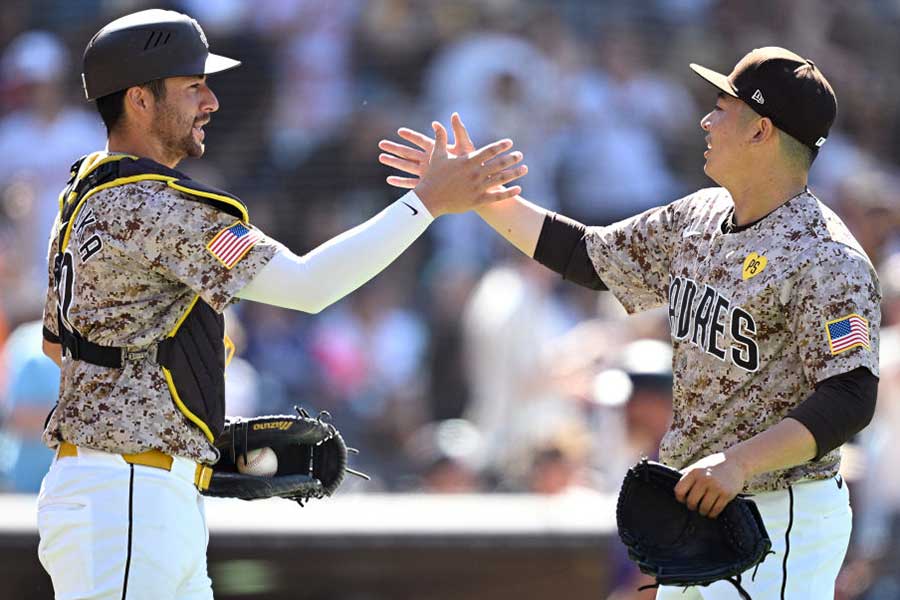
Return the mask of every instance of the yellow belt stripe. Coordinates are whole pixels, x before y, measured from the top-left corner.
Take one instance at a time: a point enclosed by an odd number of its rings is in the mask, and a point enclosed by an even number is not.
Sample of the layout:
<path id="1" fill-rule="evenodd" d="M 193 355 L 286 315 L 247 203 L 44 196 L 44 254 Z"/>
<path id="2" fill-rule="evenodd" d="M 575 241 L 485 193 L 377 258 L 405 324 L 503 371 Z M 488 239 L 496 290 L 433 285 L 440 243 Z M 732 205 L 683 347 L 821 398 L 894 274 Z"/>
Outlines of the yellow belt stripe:
<path id="1" fill-rule="evenodd" d="M 158 450 L 151 450 L 140 453 L 121 455 L 126 463 L 151 467 L 171 471 L 174 461 L 173 457 Z M 197 463 L 194 476 L 194 484 L 201 491 L 208 489 L 213 470 L 210 466 Z M 67 442 L 61 442 L 57 450 L 57 458 L 74 457 L 78 456 L 77 446 Z"/>

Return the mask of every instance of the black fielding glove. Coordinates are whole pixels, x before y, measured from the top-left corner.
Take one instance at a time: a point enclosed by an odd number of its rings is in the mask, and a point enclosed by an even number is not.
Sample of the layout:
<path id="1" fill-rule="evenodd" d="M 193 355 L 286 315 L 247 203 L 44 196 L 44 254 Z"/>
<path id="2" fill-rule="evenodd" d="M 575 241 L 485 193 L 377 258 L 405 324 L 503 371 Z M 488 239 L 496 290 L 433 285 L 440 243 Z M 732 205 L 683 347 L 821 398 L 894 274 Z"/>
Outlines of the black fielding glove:
<path id="1" fill-rule="evenodd" d="M 340 433 L 330 422 L 330 415 L 324 411 L 314 418 L 301 408 L 296 408 L 297 415 L 279 415 L 230 420 L 215 442 L 221 456 L 214 468 L 209 487 L 203 494 L 214 497 L 231 497 L 249 500 L 278 497 L 294 500 L 301 505 L 310 499 L 331 496 L 340 486 L 347 472 L 368 479 L 368 477 L 348 467 L 348 453 L 357 451 L 347 447 Z M 238 460 L 243 457 L 245 465 L 247 453 L 262 448 L 272 448 L 278 460 L 277 472 L 271 476 L 245 474 L 238 471 Z"/>
<path id="2" fill-rule="evenodd" d="M 743 598 L 749 600 L 750 596 L 740 585 L 741 573 L 759 565 L 770 552 L 771 543 L 759 512 L 754 502 L 742 496 L 735 497 L 716 519 L 707 518 L 689 509 L 675 498 L 674 488 L 681 478 L 679 470 L 645 459 L 630 469 L 624 480 L 617 502 L 617 523 L 619 535 L 631 558 L 643 573 L 653 576 L 657 586 L 705 586 L 719 580 L 727 580 L 735 586 Z"/>

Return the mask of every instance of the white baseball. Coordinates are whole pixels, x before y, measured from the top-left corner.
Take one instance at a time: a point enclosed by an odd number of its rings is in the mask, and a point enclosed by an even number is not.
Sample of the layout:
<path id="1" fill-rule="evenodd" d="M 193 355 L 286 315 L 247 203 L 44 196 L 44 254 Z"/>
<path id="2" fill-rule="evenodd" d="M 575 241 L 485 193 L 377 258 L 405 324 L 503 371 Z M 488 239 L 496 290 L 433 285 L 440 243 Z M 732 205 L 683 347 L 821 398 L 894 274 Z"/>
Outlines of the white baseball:
<path id="1" fill-rule="evenodd" d="M 273 476 L 277 472 L 278 464 L 278 460 L 275 452 L 269 447 L 264 447 L 259 449 L 248 451 L 246 457 L 246 463 L 243 455 L 239 456 L 237 460 L 237 469 L 240 473 L 257 476 L 269 477 Z"/>

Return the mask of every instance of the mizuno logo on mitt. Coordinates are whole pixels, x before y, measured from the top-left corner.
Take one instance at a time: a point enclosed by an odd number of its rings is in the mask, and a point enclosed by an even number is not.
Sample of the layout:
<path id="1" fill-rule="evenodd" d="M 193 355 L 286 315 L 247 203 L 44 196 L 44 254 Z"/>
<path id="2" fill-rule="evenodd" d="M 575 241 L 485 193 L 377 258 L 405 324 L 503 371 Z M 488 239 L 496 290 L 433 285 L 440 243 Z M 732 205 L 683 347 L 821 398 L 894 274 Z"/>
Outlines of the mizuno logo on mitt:
<path id="1" fill-rule="evenodd" d="M 256 423 L 252 425 L 252 430 L 265 430 L 272 429 L 287 430 L 292 427 L 293 423 L 292 421 L 274 421 L 272 422 Z"/>

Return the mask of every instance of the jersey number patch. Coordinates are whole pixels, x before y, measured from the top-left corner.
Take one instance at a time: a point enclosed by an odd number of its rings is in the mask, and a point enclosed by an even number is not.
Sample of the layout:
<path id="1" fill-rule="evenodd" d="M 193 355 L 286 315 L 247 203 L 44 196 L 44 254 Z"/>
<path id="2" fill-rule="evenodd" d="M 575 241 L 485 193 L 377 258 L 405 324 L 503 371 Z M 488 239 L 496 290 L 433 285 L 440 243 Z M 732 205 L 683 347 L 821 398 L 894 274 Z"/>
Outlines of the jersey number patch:
<path id="1" fill-rule="evenodd" d="M 69 312 L 73 298 L 74 280 L 74 262 L 73 255 L 67 250 L 62 256 L 60 268 L 60 272 L 57 285 L 57 309 L 59 313 L 60 320 L 69 330 L 73 330 L 69 320 Z"/>

